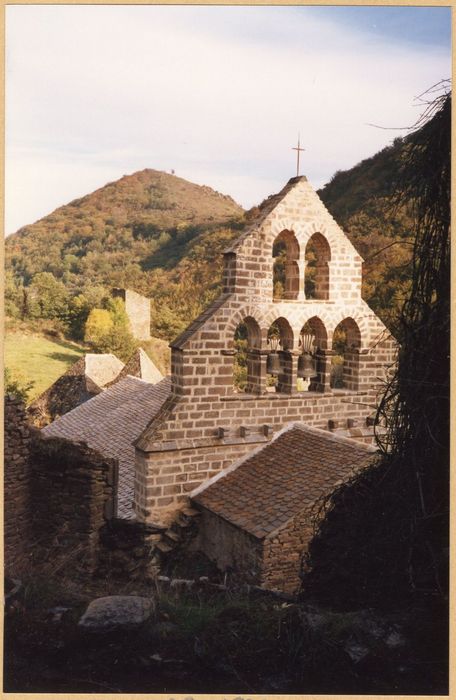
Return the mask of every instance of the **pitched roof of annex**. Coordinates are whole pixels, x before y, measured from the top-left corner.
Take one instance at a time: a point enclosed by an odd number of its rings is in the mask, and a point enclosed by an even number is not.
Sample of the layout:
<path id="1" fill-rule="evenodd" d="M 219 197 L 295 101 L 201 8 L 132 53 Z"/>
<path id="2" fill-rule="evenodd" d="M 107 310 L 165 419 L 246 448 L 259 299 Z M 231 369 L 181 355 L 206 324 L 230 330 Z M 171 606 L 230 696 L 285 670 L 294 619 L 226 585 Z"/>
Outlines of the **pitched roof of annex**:
<path id="1" fill-rule="evenodd" d="M 296 515 L 309 507 L 322 497 L 329 494 L 339 482 L 347 479 L 354 473 L 367 466 L 375 459 L 374 448 L 362 445 L 350 439 L 336 436 L 326 431 L 301 424 L 292 424 L 283 431 L 270 443 L 242 461 L 238 466 L 229 468 L 215 477 L 209 485 L 192 496 L 193 501 L 257 538 L 261 539 L 270 535 L 284 526 Z"/>

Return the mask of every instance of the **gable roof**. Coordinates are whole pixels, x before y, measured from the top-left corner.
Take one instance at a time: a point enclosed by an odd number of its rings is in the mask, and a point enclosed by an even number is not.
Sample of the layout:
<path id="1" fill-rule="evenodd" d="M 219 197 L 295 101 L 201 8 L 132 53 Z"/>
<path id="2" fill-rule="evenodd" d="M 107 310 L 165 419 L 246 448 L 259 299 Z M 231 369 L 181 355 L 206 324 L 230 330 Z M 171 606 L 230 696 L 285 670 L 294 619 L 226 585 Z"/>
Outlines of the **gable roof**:
<path id="1" fill-rule="evenodd" d="M 163 375 L 148 355 L 142 348 L 138 348 L 133 354 L 121 371 L 108 385 L 109 386 L 121 380 L 127 376 L 137 377 L 149 383 L 155 384 L 163 379 Z"/>
<path id="2" fill-rule="evenodd" d="M 101 392 L 104 386 L 114 380 L 124 367 L 124 363 L 119 360 L 115 355 L 108 353 L 103 354 L 87 353 L 70 366 L 68 370 L 30 404 L 27 411 L 35 425 L 42 427 L 51 421 L 75 408 Z"/>
<path id="3" fill-rule="evenodd" d="M 60 437 L 75 442 L 82 442 L 106 456 L 117 459 L 119 463 L 118 516 L 126 518 L 133 517 L 132 503 L 133 499 L 135 450 L 132 443 L 144 429 L 150 419 L 160 408 L 170 392 L 170 379 L 166 378 L 154 385 L 134 377 L 127 376 L 90 400 L 74 409 L 41 430 L 44 437 Z"/>
<path id="4" fill-rule="evenodd" d="M 124 367 L 124 363 L 111 353 L 88 353 L 84 356 L 85 362 L 85 375 L 98 385 L 98 386 L 103 387 L 115 378 Z"/>
<path id="5" fill-rule="evenodd" d="M 356 443 L 352 440 L 335 436 L 323 430 L 299 424 L 293 424 L 277 435 L 271 443 L 257 451 L 233 469 L 229 468 L 213 479 L 212 483 L 191 497 L 193 501 L 257 538 L 261 539 L 278 530 L 300 512 L 310 506 L 321 497 L 330 493 L 338 482 L 346 479 L 353 473 L 371 463 L 375 457 L 373 449 Z"/>

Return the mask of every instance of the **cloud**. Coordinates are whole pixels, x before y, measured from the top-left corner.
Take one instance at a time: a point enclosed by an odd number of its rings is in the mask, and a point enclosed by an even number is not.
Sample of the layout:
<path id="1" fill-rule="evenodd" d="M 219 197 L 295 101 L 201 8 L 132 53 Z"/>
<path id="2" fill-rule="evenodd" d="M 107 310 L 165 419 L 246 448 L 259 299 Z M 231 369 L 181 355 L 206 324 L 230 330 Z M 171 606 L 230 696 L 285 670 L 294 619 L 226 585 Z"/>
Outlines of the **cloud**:
<path id="1" fill-rule="evenodd" d="M 312 15 L 305 8 L 263 7 L 109 6 L 53 6 L 8 6 L 7 11 L 6 211 L 8 232 L 47 213 L 51 209 L 127 173 L 146 167 L 170 170 L 193 181 L 205 183 L 231 195 L 244 206 L 250 206 L 280 187 L 295 173 L 293 146 L 299 130 L 304 147 L 303 170 L 318 187 L 338 169 L 347 168 L 378 150 L 398 134 L 368 127 L 368 121 L 391 127 L 413 124 L 419 113 L 412 103 L 414 96 L 450 73 L 450 56 L 447 50 L 391 42 Z"/>

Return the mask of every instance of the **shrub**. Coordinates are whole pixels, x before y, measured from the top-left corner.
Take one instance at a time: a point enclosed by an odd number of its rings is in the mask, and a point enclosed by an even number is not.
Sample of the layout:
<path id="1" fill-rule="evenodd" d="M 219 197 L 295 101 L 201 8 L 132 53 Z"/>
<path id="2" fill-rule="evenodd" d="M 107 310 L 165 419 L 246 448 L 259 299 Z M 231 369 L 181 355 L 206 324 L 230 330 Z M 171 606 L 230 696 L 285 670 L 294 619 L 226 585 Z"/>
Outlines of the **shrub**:
<path id="1" fill-rule="evenodd" d="M 90 313 L 87 319 L 85 326 L 84 340 L 92 345 L 94 349 L 100 352 L 106 352 L 105 346 L 107 337 L 113 328 L 113 320 L 111 315 L 108 310 L 95 308 Z"/>
<path id="2" fill-rule="evenodd" d="M 27 381 L 26 378 L 19 374 L 13 374 L 9 368 L 4 368 L 4 394 L 12 394 L 21 399 L 25 404 L 27 401 L 29 393 L 34 386 L 34 382 Z"/>

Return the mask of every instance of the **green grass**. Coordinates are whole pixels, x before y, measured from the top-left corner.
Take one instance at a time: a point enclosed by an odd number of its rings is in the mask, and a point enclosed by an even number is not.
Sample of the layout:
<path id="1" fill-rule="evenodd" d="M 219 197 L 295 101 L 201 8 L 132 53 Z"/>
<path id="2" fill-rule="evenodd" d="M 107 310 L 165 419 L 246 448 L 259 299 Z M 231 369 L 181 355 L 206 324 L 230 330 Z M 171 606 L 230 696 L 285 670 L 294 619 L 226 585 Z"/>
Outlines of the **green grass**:
<path id="1" fill-rule="evenodd" d="M 8 331 L 5 337 L 5 366 L 10 369 L 13 377 L 29 382 L 35 382 L 28 396 L 29 403 L 44 391 L 74 363 L 85 351 L 82 347 L 66 341 L 49 339 L 42 336 L 21 332 Z"/>

